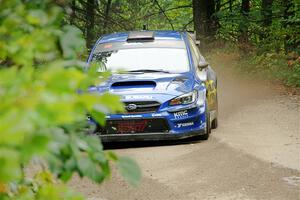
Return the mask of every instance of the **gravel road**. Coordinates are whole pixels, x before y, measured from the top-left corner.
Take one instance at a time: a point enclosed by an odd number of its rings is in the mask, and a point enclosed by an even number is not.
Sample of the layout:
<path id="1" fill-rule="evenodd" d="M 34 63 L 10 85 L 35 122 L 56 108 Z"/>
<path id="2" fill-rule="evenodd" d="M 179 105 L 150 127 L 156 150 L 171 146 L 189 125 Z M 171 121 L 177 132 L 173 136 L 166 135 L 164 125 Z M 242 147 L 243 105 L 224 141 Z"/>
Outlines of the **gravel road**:
<path id="1" fill-rule="evenodd" d="M 220 55 L 211 62 L 218 73 L 219 95 L 219 128 L 213 131 L 209 141 L 186 141 L 178 143 L 161 143 L 131 144 L 114 146 L 116 152 L 123 155 L 127 155 L 135 159 L 141 167 L 143 172 L 143 179 L 140 185 L 136 187 L 129 186 L 116 171 L 111 179 L 100 186 L 75 176 L 70 185 L 78 191 L 83 192 L 89 200 L 121 200 L 131 199 L 142 200 L 177 199 L 188 200 L 192 199 L 211 200 L 235 200 L 239 199 L 248 200 L 260 199 L 285 200 L 300 200 L 300 101 L 299 96 L 290 96 L 285 94 L 284 90 L 278 88 L 270 83 L 256 80 L 255 77 L 247 77 L 235 74 L 231 67 L 234 59 L 225 55 Z"/>

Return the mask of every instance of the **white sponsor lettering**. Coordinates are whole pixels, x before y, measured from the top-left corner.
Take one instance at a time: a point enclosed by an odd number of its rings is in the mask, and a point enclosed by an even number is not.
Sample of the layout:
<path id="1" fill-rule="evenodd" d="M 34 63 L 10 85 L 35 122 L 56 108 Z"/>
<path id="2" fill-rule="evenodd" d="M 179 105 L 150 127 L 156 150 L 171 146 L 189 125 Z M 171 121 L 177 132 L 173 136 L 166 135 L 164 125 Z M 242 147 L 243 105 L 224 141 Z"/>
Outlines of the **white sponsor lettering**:
<path id="1" fill-rule="evenodd" d="M 163 112 L 159 113 L 154 113 L 150 115 L 153 117 L 158 117 L 167 116 L 170 114 L 167 112 Z"/>
<path id="2" fill-rule="evenodd" d="M 185 123 L 181 123 L 177 124 L 177 126 L 178 128 L 190 126 L 194 125 L 194 122 L 189 122 Z"/>
<path id="3" fill-rule="evenodd" d="M 174 116 L 176 119 L 186 117 L 188 116 L 188 111 L 186 110 L 178 112 L 176 112 L 174 114 Z"/>
<path id="4" fill-rule="evenodd" d="M 152 117 L 160 117 L 164 115 L 161 114 L 152 114 Z"/>
<path id="5" fill-rule="evenodd" d="M 130 100 L 145 99 L 151 99 L 149 100 L 153 99 L 153 97 L 148 95 L 126 95 L 128 96 L 123 96 L 123 100 Z"/>
<path id="6" fill-rule="evenodd" d="M 124 118 L 140 118 L 143 116 L 141 115 L 124 115 L 120 117 Z"/>

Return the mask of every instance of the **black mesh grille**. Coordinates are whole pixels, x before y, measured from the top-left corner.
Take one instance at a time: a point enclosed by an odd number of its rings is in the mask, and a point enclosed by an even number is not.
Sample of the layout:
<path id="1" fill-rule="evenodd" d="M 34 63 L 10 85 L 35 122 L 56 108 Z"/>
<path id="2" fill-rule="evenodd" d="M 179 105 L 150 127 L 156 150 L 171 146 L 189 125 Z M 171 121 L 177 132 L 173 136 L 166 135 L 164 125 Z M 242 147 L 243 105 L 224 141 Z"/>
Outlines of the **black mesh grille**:
<path id="1" fill-rule="evenodd" d="M 135 134 L 142 133 L 163 132 L 168 132 L 169 130 L 169 126 L 165 119 L 128 119 L 125 120 L 107 120 L 105 128 L 103 128 L 99 127 L 98 133 L 99 132 L 102 134 L 132 134 L 137 133 Z"/>
<path id="2" fill-rule="evenodd" d="M 150 113 L 157 112 L 160 106 L 160 103 L 155 101 L 142 101 L 138 102 L 124 102 L 125 106 L 125 109 L 127 113 L 135 114 L 142 113 Z"/>

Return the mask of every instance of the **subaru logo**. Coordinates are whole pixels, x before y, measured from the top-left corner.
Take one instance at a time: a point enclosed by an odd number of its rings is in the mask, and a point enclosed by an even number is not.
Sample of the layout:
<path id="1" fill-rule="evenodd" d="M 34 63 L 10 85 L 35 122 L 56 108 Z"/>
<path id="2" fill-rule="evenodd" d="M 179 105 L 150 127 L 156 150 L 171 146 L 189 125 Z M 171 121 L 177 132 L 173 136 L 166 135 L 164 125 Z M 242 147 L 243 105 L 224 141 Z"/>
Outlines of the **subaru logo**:
<path id="1" fill-rule="evenodd" d="M 132 111 L 137 109 L 137 105 L 135 104 L 128 104 L 125 108 L 127 109 L 125 110 Z"/>

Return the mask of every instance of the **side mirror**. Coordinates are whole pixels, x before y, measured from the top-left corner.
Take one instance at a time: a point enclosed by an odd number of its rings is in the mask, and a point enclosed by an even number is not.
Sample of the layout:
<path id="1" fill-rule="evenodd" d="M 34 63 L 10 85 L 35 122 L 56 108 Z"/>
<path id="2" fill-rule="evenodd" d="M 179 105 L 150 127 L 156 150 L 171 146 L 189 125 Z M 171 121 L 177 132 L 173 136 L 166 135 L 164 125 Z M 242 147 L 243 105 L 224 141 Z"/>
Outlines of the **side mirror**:
<path id="1" fill-rule="evenodd" d="M 200 61 L 198 65 L 198 67 L 201 71 L 202 70 L 208 67 L 209 63 L 208 63 L 204 61 Z"/>

